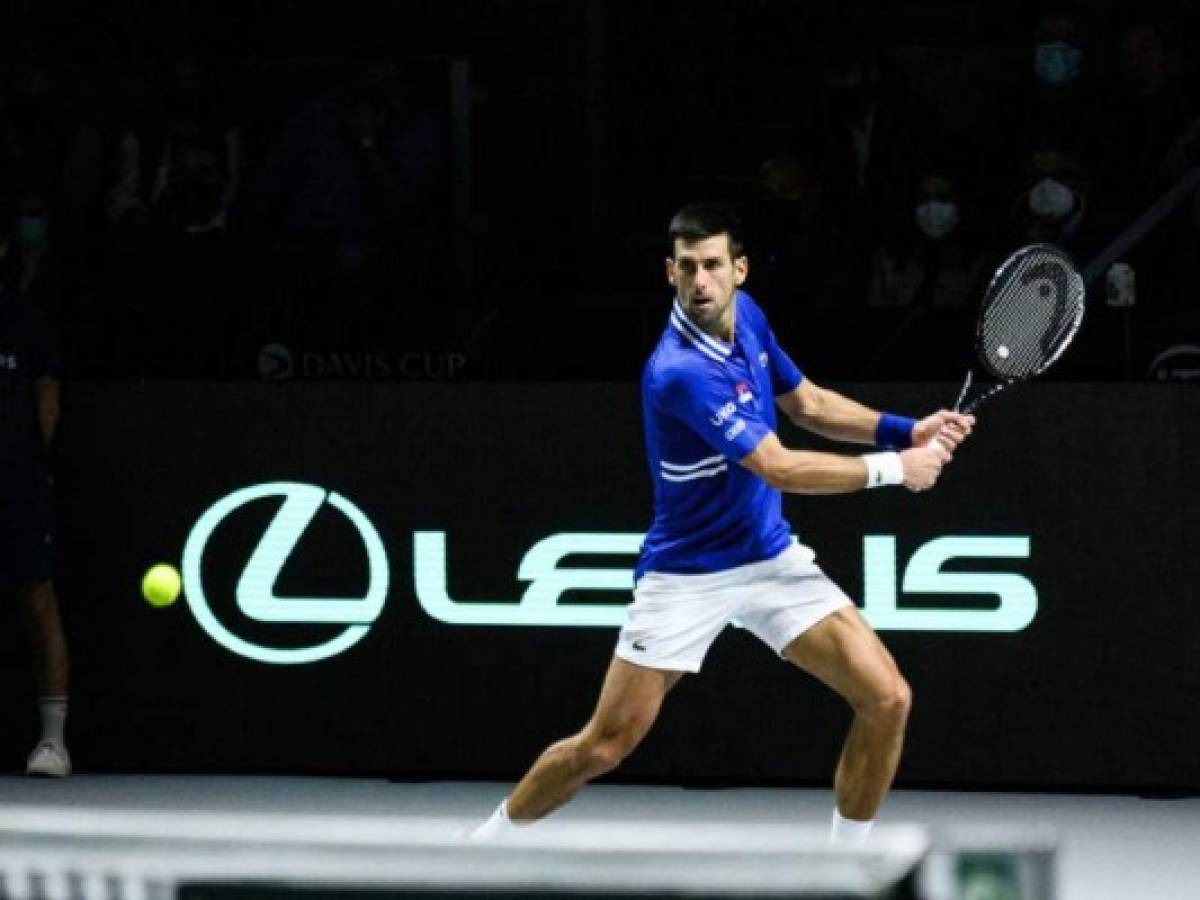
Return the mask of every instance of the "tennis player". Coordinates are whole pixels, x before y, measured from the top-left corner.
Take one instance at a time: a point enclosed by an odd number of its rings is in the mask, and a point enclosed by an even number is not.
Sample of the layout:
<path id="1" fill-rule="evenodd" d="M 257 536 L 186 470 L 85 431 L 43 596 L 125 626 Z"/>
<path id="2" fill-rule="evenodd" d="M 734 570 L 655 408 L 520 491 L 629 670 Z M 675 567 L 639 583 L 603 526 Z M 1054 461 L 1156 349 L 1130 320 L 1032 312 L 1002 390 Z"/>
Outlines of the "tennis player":
<path id="1" fill-rule="evenodd" d="M 634 595 L 593 715 L 580 732 L 548 747 L 491 817 L 469 834 L 474 840 L 501 840 L 566 803 L 586 782 L 616 768 L 648 733 L 667 693 L 685 673 L 699 671 L 710 644 L 735 619 L 783 658 L 822 681 L 849 703 L 855 714 L 836 769 L 831 841 L 850 844 L 866 840 L 898 765 L 911 698 L 910 689 L 891 656 L 847 596 L 816 566 L 814 551 L 795 542 L 782 515 L 781 492 L 830 495 L 898 484 L 918 492 L 932 488 L 953 451 L 972 431 L 973 417 L 941 410 L 918 421 L 870 409 L 806 379 L 777 342 L 761 309 L 741 289 L 749 269 L 731 212 L 717 205 L 693 204 L 677 213 L 668 227 L 672 250 L 665 273 L 676 294 L 666 327 L 643 372 L 642 391 L 647 450 L 655 491 L 655 516 L 636 565 Z M 775 434 L 776 406 L 800 427 L 838 441 L 876 445 L 876 452 L 848 455 L 787 449 Z"/>

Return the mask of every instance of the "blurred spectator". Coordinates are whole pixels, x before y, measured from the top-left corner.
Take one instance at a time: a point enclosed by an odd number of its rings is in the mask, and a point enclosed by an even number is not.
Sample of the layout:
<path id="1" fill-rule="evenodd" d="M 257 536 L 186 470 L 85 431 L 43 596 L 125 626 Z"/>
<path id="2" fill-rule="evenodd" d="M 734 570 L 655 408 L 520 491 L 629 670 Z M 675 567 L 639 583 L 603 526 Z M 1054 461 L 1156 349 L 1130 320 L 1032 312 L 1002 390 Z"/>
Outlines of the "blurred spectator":
<path id="1" fill-rule="evenodd" d="M 53 247 L 55 256 L 66 255 L 75 269 L 78 252 L 94 245 L 99 200 L 102 191 L 104 160 L 105 103 L 96 73 L 79 67 L 62 67 L 54 74 L 45 66 L 30 63 L 19 67 L 16 88 L 6 110 L 4 125 L 8 154 L 7 174 L 10 193 L 6 199 L 26 207 L 19 214 L 39 217 L 39 222 L 24 221 L 21 228 L 38 230 L 42 236 L 49 236 L 45 221 L 54 221 Z M 44 258 L 38 268 L 44 270 Z"/>
<path id="2" fill-rule="evenodd" d="M 917 181 L 902 227 L 895 229 L 874 253 L 868 304 L 873 307 L 916 307 L 934 309 L 960 309 L 975 299 L 985 269 L 985 253 L 970 204 L 965 203 L 952 174 L 944 167 L 933 167 Z"/>
<path id="3" fill-rule="evenodd" d="M 1038 82 L 1048 88 L 1063 89 L 1077 85 L 1080 80 L 1084 55 L 1083 24 L 1079 15 L 1072 9 L 1063 7 L 1044 11 L 1035 29 L 1033 65 Z"/>
<path id="4" fill-rule="evenodd" d="M 1097 134 L 1097 178 L 1104 186 L 1098 211 L 1108 228 L 1120 228 L 1139 215 L 1179 175 L 1178 152 L 1196 110 L 1182 79 L 1182 57 L 1175 33 L 1162 21 L 1133 17 L 1120 31 L 1117 44 L 1117 70 L 1105 112 L 1102 132 Z"/>
<path id="5" fill-rule="evenodd" d="M 1023 69 L 991 105 L 995 113 L 989 124 L 995 139 L 989 165 L 998 171 L 1000 182 L 1016 173 L 1002 168 L 1035 142 L 1049 143 L 1076 157 L 1088 160 L 1103 104 L 1096 90 L 1096 74 L 1103 64 L 1093 58 L 1095 51 L 1088 22 L 1080 8 L 1072 4 L 1054 4 L 1043 8 L 1034 26 L 1029 54 L 1022 62 Z"/>
<path id="6" fill-rule="evenodd" d="M 988 257 L 986 245 L 976 220 L 975 208 L 952 165 L 937 163 L 924 166 L 909 195 L 889 217 L 888 231 L 873 255 L 867 304 L 873 312 L 858 331 L 870 349 L 865 369 L 866 377 L 880 377 L 886 372 L 903 373 L 902 378 L 954 379 L 962 364 L 956 352 L 944 353 L 946 347 L 969 347 L 970 322 L 985 280 Z"/>
<path id="7" fill-rule="evenodd" d="M 798 314 L 825 310 L 842 298 L 844 267 L 842 262 L 847 236 L 839 232 L 839 222 L 830 220 L 828 190 L 808 157 L 785 155 L 767 160 L 760 168 L 758 197 L 751 207 L 747 229 L 754 266 L 753 278 L 756 298 L 780 321 L 786 321 Z"/>
<path id="8" fill-rule="evenodd" d="M 50 242 L 51 205 L 62 165 L 66 132 L 56 94 L 54 80 L 48 68 L 30 63 L 17 67 L 14 84 L 6 101 L 3 133 L 5 154 L 0 202 L 10 218 L 3 225 L 8 257 L 16 275 L 14 280 L 11 272 L 7 290 L 17 295 L 37 294 L 39 301 L 45 301 Z"/>
<path id="9" fill-rule="evenodd" d="M 926 142 L 931 139 L 929 114 L 916 101 L 901 72 L 890 66 L 882 55 L 869 48 L 855 47 L 832 52 L 823 65 L 824 91 L 820 105 L 813 113 L 817 124 L 812 132 L 817 164 L 826 177 L 831 200 L 848 219 L 857 219 L 865 230 L 877 214 L 893 205 L 916 161 L 924 154 Z"/>
<path id="10" fill-rule="evenodd" d="M 1098 233 L 1090 219 L 1090 193 L 1092 182 L 1082 163 L 1065 149 L 1047 141 L 1033 144 L 1023 157 L 1023 173 L 1015 180 L 1018 187 L 1009 202 L 1009 232 L 1006 242 L 1013 250 L 1018 244 L 1043 242 L 1054 244 L 1068 251 L 1083 263 L 1097 250 Z"/>
<path id="11" fill-rule="evenodd" d="M 107 199 L 107 217 L 113 228 L 107 251 L 109 305 L 96 318 L 94 327 L 119 340 L 122 332 L 138 333 L 143 339 L 121 349 L 121 361 L 139 374 L 181 376 L 222 374 L 230 364 L 228 318 L 232 307 L 244 305 L 243 283 L 232 281 L 235 268 L 226 230 L 240 190 L 243 168 L 241 131 L 211 68 L 189 55 L 180 55 L 169 65 L 161 92 L 145 112 L 136 108 L 122 110 L 123 126 L 115 147 L 111 187 Z"/>
<path id="12" fill-rule="evenodd" d="M 7 286 L 15 289 L 19 295 L 27 297 L 41 293 L 40 289 L 44 283 L 46 263 L 50 244 L 50 234 L 49 213 L 44 199 L 38 191 L 31 188 L 20 192 L 20 197 L 13 223 L 10 252 L 16 260 L 20 275 L 16 284 Z"/>
<path id="13" fill-rule="evenodd" d="M 437 269 L 431 262 L 444 244 L 437 226 L 445 207 L 440 198 L 445 163 L 432 117 L 409 93 L 409 85 L 396 65 L 375 63 L 360 73 L 342 92 L 317 98 L 298 112 L 264 162 L 254 198 L 261 225 L 269 234 L 282 236 L 281 275 L 292 270 L 296 295 L 307 294 L 310 307 L 298 313 L 326 337 L 332 324 L 348 337 L 371 331 L 370 313 L 392 306 L 384 302 L 401 283 L 407 292 L 430 292 Z"/>
<path id="14" fill-rule="evenodd" d="M 240 187 L 243 164 L 241 131 L 220 100 L 207 71 L 194 58 L 184 56 L 172 63 L 157 118 L 143 127 L 127 130 L 118 143 L 114 184 L 108 200 L 108 218 L 115 223 L 146 223 L 152 218 L 176 234 L 197 235 L 223 230 Z"/>
<path id="15" fill-rule="evenodd" d="M 798 332 L 800 316 L 822 315 L 824 333 L 839 334 L 853 327 L 852 320 L 859 314 L 867 288 L 870 259 L 879 214 L 897 193 L 896 172 L 909 170 L 919 145 L 927 136 L 926 117 L 919 112 L 904 80 L 874 47 L 858 44 L 829 47 L 819 62 L 817 90 L 810 97 L 797 90 L 798 118 L 786 133 L 776 131 L 771 141 L 777 152 L 760 168 L 758 193 L 748 224 L 755 270 L 751 275 L 757 295 L 770 307 L 782 333 Z M 804 350 L 812 359 L 826 348 L 813 346 Z"/>

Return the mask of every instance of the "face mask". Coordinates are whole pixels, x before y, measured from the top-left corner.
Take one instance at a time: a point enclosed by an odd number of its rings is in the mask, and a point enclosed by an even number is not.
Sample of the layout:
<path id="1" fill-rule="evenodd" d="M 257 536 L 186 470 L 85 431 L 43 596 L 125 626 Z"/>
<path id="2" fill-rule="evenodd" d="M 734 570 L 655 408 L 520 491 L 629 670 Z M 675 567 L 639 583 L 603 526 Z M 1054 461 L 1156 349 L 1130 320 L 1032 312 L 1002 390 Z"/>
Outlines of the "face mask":
<path id="1" fill-rule="evenodd" d="M 44 251 L 48 244 L 48 219 L 43 213 L 34 215 L 21 215 L 16 217 L 14 224 L 14 241 L 17 246 L 26 251 L 37 252 Z"/>
<path id="2" fill-rule="evenodd" d="M 1029 209 L 1035 215 L 1041 217 L 1047 217 L 1058 220 L 1063 218 L 1071 211 L 1075 204 L 1075 196 L 1072 190 L 1062 183 L 1051 178 L 1047 177 L 1038 182 L 1029 192 Z"/>
<path id="3" fill-rule="evenodd" d="M 918 228 L 932 240 L 940 240 L 955 229 L 959 221 L 959 214 L 957 205 L 951 202 L 937 201 L 928 201 L 918 205 L 915 210 L 914 220 Z"/>
<path id="4" fill-rule="evenodd" d="M 1080 73 L 1082 51 L 1066 42 L 1041 43 L 1035 48 L 1034 69 L 1037 76 L 1042 82 L 1053 85 L 1063 85 L 1074 81 Z"/>

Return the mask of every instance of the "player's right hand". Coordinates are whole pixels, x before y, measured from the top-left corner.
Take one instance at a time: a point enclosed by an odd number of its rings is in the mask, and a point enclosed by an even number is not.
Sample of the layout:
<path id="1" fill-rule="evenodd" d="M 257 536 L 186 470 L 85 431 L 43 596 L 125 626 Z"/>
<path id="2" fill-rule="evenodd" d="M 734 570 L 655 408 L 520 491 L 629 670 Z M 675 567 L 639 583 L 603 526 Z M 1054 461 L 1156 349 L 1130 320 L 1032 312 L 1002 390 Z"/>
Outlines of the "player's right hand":
<path id="1" fill-rule="evenodd" d="M 939 441 L 935 440 L 924 446 L 916 447 L 901 451 L 899 455 L 904 469 L 904 486 L 913 491 L 922 491 L 931 488 L 936 482 L 944 464 L 951 460 L 953 454 Z"/>

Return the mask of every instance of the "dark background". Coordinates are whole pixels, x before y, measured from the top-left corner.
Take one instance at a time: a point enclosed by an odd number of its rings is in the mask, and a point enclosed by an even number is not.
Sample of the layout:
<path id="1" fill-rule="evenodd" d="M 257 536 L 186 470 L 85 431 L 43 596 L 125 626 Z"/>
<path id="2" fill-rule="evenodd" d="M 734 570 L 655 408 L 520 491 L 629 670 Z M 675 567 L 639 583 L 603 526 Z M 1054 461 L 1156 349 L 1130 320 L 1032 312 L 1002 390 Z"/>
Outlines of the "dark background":
<path id="1" fill-rule="evenodd" d="M 888 380 L 957 378 L 976 301 L 995 262 L 1036 233 L 1088 261 L 1197 160 L 1196 8 L 1189 3 L 838 2 L 621 2 L 539 0 L 358 3 L 23 0 L 7 7 L 0 78 L 0 200 L 16 212 L 33 204 L 49 217 L 49 249 L 29 290 L 60 326 L 70 373 L 89 378 L 275 378 L 261 351 L 274 341 L 311 361 L 290 376 L 314 379 L 633 380 L 663 321 L 665 222 L 682 203 L 699 198 L 726 199 L 743 213 L 753 271 L 749 285 L 785 341 L 826 377 Z M 1122 259 L 1135 270 L 1137 303 L 1128 313 L 1106 307 L 1104 279 L 1095 285 L 1089 325 L 1055 379 L 1141 380 L 1163 348 L 1200 340 L 1194 258 L 1200 235 L 1192 202 L 1186 201 Z M 181 175 L 164 196 L 154 186 L 162 151 L 187 126 L 210 151 L 233 133 L 239 138 L 238 184 L 221 228 L 190 235 L 180 231 L 180 208 L 207 195 Z M 930 174 L 948 181 L 962 214 L 954 239 L 935 247 L 918 235 L 912 217 Z M 386 113 L 380 139 L 395 188 L 388 205 L 345 117 L 360 100 Z M 1084 216 L 1071 224 L 1032 221 L 1027 192 L 1045 175 L 1067 184 Z M 1084 53 L 1079 78 L 1060 89 L 1033 76 L 1034 46 L 1063 38 Z M 136 211 L 113 205 L 130 136 L 141 149 Z M 849 125 L 868 109 L 873 119 L 870 153 L 858 177 Z M 432 362 L 406 367 L 369 365 L 380 354 L 409 352 Z M 886 261 L 908 274 L 881 295 L 871 287 Z M 939 273 L 954 283 L 940 294 L 927 289 Z M 439 359 L 448 352 L 463 358 L 450 375 Z M 217 151 L 217 181 L 231 175 Z"/>
<path id="2" fill-rule="evenodd" d="M 615 640 L 615 628 L 452 627 L 431 619 L 414 599 L 411 534 L 422 529 L 448 532 L 449 593 L 457 599 L 517 601 L 516 563 L 536 540 L 560 531 L 644 531 L 651 508 L 633 386 L 335 385 L 73 386 L 58 481 L 65 616 L 73 652 L 72 751 L 92 771 L 243 771 L 381 774 L 405 778 L 514 777 L 544 745 L 580 725 L 589 713 Z M 901 566 L 918 546 L 938 535 L 1030 535 L 1030 559 L 985 561 L 974 569 L 1018 572 L 1035 583 L 1039 607 L 1032 625 L 1017 633 L 882 632 L 915 691 L 916 701 L 899 782 L 911 786 L 1193 790 L 1200 786 L 1191 698 L 1200 686 L 1193 639 L 1198 630 L 1195 474 L 1186 454 L 1200 410 L 1186 386 L 1040 386 L 995 407 L 934 493 L 876 492 L 841 498 L 788 498 L 785 513 L 828 571 L 853 597 L 862 594 L 862 535 L 897 534 Z M 155 561 L 179 562 L 186 535 L 202 511 L 236 488 L 277 479 L 312 483 L 344 494 L 372 520 L 388 550 L 392 581 L 384 611 L 362 642 L 327 662 L 277 667 L 234 656 L 201 631 L 184 602 L 155 611 L 139 597 L 139 577 Z M 688 678 L 672 695 L 656 728 L 619 777 L 689 783 L 826 783 L 849 719 L 842 702 L 744 633 L 730 629 L 715 644 L 700 675 Z M 278 502 L 262 499 L 226 521 L 209 542 L 203 580 L 214 610 L 238 635 L 276 647 L 324 640 L 335 628 L 247 623 L 232 606 L 233 586 Z M 366 572 L 362 547 L 343 519 L 326 509 L 305 535 L 281 576 L 281 595 L 362 595 Z M 887 408 L 932 408 L 953 386 L 838 385 Z M 7 692 L 0 720 L 31 739 L 33 722 L 21 692 Z M 5 652 L 3 678 L 12 685 L 27 679 L 21 654 Z M 580 594 L 567 599 L 624 603 L 628 595 Z M 904 598 L 903 603 L 980 602 L 980 598 Z M 3 740 L 9 765 L 26 741 Z"/>
<path id="3" fill-rule="evenodd" d="M 0 6 L 0 239 L 11 239 L 0 282 L 47 315 L 62 343 L 65 412 L 54 457 L 61 561 L 57 583 L 72 653 L 71 750 L 81 771 L 295 771 L 423 777 L 510 777 L 588 715 L 616 634 L 604 629 L 453 628 L 428 619 L 411 596 L 411 533 L 448 530 L 454 597 L 519 597 L 514 567 L 533 541 L 562 530 L 644 531 L 651 509 L 635 384 L 670 303 L 662 272 L 667 220 L 683 202 L 710 197 L 733 203 L 745 222 L 752 292 L 805 373 L 879 407 L 917 413 L 948 404 L 970 359 L 974 310 L 995 263 L 1029 239 L 1054 240 L 1085 263 L 1200 160 L 1195 3 L 896 2 L 447 0 L 420 2 L 21 0 Z M 1027 575 L 1039 589 L 1039 616 L 1020 634 L 885 633 L 917 693 L 901 784 L 1194 791 L 1200 785 L 1195 722 L 1197 395 L 1200 372 L 1200 350 L 1155 364 L 1164 349 L 1200 344 L 1200 204 L 1190 196 L 1122 257 L 1136 275 L 1136 305 L 1116 308 L 1102 277 L 1075 345 L 1044 381 L 985 408 L 978 435 L 933 493 L 786 500 L 795 529 L 852 596 L 861 593 L 863 534 L 898 534 L 900 561 L 938 534 L 1030 534 L 1033 557 L 991 566 Z M 387 543 L 394 580 L 383 615 L 360 645 L 331 661 L 277 670 L 230 655 L 199 630 L 184 604 L 155 612 L 138 598 L 138 579 L 153 561 L 177 561 L 189 527 L 206 507 L 238 486 L 287 478 L 340 490 L 368 513 Z M 636 780 L 826 783 L 849 716 L 834 699 L 734 631 L 672 696 L 659 727 L 619 776 Z M 282 588 L 347 595 L 362 589 L 358 544 L 328 515 L 313 523 Z M 14 610 L 0 623 L 0 765 L 14 767 L 35 737 L 34 692 Z M 214 540 L 213 592 L 225 595 L 272 508 L 263 500 Z M 1034 45 L 1061 39 L 1083 51 L 1080 78 L 1053 89 L 1033 77 Z M 962 222 L 949 241 L 926 240 L 914 227 L 914 206 L 934 197 L 956 199 Z M 1072 190 L 1072 210 L 1061 222 L 1032 215 L 1032 189 L 1050 176 Z M 860 180 L 849 128 L 871 112 L 870 159 Z M 303 642 L 332 632 L 257 626 L 252 638 Z M 236 189 L 213 226 L 205 220 L 236 171 Z M 186 149 L 198 171 L 176 170 Z"/>

